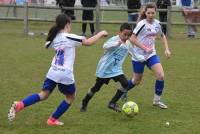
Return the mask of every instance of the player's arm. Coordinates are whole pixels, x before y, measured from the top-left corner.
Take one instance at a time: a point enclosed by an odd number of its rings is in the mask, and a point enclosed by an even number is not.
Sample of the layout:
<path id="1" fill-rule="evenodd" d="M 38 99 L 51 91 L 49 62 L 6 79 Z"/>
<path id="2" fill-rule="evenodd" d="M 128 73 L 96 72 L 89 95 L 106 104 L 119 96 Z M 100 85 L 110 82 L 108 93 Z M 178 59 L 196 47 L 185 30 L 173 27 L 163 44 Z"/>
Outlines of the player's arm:
<path id="1" fill-rule="evenodd" d="M 152 48 L 145 47 L 145 45 L 141 44 L 138 40 L 136 35 L 133 33 L 130 38 L 130 40 L 131 44 L 136 46 L 142 49 L 146 52 L 149 53 L 153 51 L 153 48 Z"/>
<path id="2" fill-rule="evenodd" d="M 165 37 L 164 33 L 161 34 L 161 39 L 163 43 L 165 50 L 165 54 L 167 58 L 170 58 L 171 54 L 168 44 L 168 42 L 166 36 Z"/>
<path id="3" fill-rule="evenodd" d="M 122 41 L 115 40 L 117 39 L 113 37 L 111 38 L 107 41 L 104 43 L 103 48 L 104 49 L 111 49 L 119 47 L 122 43 Z"/>
<path id="4" fill-rule="evenodd" d="M 102 31 L 93 36 L 87 39 L 83 39 L 82 42 L 83 45 L 87 46 L 91 46 L 92 45 L 98 40 L 102 37 L 103 37 L 108 35 L 107 31 Z"/>
<path id="5" fill-rule="evenodd" d="M 153 51 L 153 48 L 149 48 L 145 46 L 145 45 L 140 43 L 138 40 L 137 36 L 140 34 L 144 34 L 145 33 L 144 29 L 145 31 L 145 25 L 146 25 L 144 21 L 142 21 L 138 22 L 138 23 L 135 28 L 134 27 L 133 33 L 130 38 L 130 43 L 131 41 L 132 45 L 134 45 L 140 48 L 145 51 L 145 52 L 150 53 Z"/>

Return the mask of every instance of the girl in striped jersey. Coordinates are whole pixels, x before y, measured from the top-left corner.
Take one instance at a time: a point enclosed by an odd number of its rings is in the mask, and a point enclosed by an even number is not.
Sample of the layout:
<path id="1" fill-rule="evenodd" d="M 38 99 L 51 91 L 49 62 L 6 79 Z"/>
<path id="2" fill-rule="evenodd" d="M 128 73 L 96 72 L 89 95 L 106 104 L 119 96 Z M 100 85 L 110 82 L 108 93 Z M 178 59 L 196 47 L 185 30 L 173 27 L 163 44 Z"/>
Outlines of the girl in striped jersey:
<path id="1" fill-rule="evenodd" d="M 155 40 L 157 36 L 160 36 L 164 45 L 166 58 L 167 57 L 168 59 L 171 55 L 171 53 L 168 47 L 168 43 L 166 38 L 164 34 L 161 29 L 161 25 L 160 25 L 158 20 L 155 19 L 156 11 L 156 6 L 153 4 L 147 4 L 144 10 L 141 14 L 137 25 L 133 31 L 133 35 L 131 36 L 130 40 L 132 44 L 129 45 L 129 52 L 131 53 L 132 57 L 132 62 L 134 74 L 133 72 L 133 78 L 129 81 L 129 85 L 131 85 L 128 90 L 139 84 L 141 82 L 144 70 L 145 65 L 150 69 L 152 70 L 156 78 L 155 85 L 155 92 L 153 101 L 153 105 L 157 106 L 164 109 L 169 108 L 160 100 L 164 87 L 164 73 L 163 68 L 160 62 L 159 58 L 156 53 L 155 44 Z"/>
<path id="2" fill-rule="evenodd" d="M 9 111 L 8 115 L 8 119 L 12 122 L 15 117 L 17 113 L 26 107 L 43 100 L 46 100 L 53 91 L 57 84 L 60 92 L 65 95 L 66 99 L 62 101 L 55 111 L 49 118 L 46 123 L 51 126 L 58 125 L 62 125 L 65 123 L 58 121 L 58 119 L 69 107 L 72 103 L 75 98 L 76 89 L 75 86 L 75 82 L 73 72 L 73 66 L 75 58 L 75 47 L 83 45 L 88 46 L 92 45 L 93 44 L 99 39 L 104 36 L 108 34 L 106 31 L 102 31 L 92 37 L 88 39 L 82 36 L 79 36 L 74 34 L 70 34 L 71 28 L 71 22 L 68 16 L 64 14 L 60 14 L 56 17 L 56 21 L 54 26 L 50 29 L 47 37 L 47 41 L 45 45 L 46 48 L 54 48 L 56 53 L 52 61 L 51 66 L 46 76 L 46 78 L 43 85 L 42 90 L 40 93 L 33 94 L 20 101 L 15 101 L 12 105 Z"/>

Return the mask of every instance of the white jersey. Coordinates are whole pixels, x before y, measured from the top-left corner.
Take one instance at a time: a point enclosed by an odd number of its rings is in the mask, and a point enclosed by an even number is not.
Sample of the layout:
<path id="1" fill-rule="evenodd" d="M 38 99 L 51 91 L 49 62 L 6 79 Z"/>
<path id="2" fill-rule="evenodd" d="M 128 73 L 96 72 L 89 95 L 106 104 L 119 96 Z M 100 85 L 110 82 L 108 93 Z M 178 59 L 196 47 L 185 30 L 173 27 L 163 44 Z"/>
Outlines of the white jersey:
<path id="1" fill-rule="evenodd" d="M 62 33 L 58 33 L 57 35 L 52 42 L 50 46 L 50 47 L 54 48 L 56 53 L 52 61 L 51 66 L 46 76 L 48 78 L 58 83 L 67 84 L 73 84 L 74 82 L 73 67 L 75 59 L 75 47 L 80 46 L 82 43 L 82 39 L 86 38 L 85 37 L 76 35 L 74 34 Z"/>
<path id="2" fill-rule="evenodd" d="M 155 40 L 156 36 L 161 35 L 162 35 L 162 30 L 158 20 L 154 19 L 155 20 L 151 23 L 148 23 L 146 19 L 142 19 L 144 20 L 139 21 L 134 30 L 133 29 L 133 33 L 137 36 L 137 38 L 140 44 L 144 45 L 144 46 L 149 48 L 153 48 L 153 52 L 151 53 L 147 53 L 142 49 L 134 45 L 134 46 L 131 44 L 129 44 L 129 52 L 132 56 L 132 60 L 137 61 L 141 61 L 141 62 L 146 60 L 150 58 L 151 56 L 156 55 L 155 44 Z"/>

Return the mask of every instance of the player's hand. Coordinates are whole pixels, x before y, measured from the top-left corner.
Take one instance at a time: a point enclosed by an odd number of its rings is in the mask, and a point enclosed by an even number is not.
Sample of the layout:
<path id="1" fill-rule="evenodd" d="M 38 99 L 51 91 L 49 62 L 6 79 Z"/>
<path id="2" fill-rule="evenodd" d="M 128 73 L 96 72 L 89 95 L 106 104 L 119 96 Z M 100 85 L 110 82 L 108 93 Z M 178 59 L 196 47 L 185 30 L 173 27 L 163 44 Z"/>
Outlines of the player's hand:
<path id="1" fill-rule="evenodd" d="M 108 36 L 108 32 L 104 30 L 98 33 L 102 34 L 100 35 L 105 37 Z"/>
<path id="2" fill-rule="evenodd" d="M 168 60 L 171 56 L 171 53 L 169 49 L 166 49 L 165 52 L 165 54 Z"/>
<path id="3" fill-rule="evenodd" d="M 153 52 L 153 48 L 151 48 L 145 47 L 145 50 L 143 50 L 147 53 L 152 53 Z"/>

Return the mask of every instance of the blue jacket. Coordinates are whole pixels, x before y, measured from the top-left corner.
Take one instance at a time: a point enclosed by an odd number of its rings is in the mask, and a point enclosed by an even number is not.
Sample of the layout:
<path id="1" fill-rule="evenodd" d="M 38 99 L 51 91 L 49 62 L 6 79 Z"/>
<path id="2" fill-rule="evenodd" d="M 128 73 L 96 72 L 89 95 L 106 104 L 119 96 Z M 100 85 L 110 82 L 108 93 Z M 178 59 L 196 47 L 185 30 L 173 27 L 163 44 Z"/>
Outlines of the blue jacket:
<path id="1" fill-rule="evenodd" d="M 191 6 L 192 2 L 191 0 L 181 0 L 182 7 L 183 6 Z"/>

